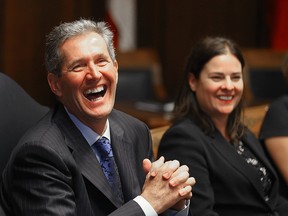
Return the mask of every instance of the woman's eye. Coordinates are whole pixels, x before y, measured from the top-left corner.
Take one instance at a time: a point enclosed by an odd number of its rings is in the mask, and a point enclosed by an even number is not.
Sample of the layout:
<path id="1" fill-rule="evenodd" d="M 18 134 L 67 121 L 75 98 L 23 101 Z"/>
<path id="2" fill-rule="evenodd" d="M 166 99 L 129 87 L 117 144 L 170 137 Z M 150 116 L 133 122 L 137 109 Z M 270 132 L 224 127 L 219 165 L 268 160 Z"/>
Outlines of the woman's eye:
<path id="1" fill-rule="evenodd" d="M 220 81 L 221 79 L 221 77 L 219 76 L 213 76 L 210 78 L 214 81 Z"/>
<path id="2" fill-rule="evenodd" d="M 233 75 L 232 80 L 237 81 L 241 79 L 241 76 L 234 76 Z"/>

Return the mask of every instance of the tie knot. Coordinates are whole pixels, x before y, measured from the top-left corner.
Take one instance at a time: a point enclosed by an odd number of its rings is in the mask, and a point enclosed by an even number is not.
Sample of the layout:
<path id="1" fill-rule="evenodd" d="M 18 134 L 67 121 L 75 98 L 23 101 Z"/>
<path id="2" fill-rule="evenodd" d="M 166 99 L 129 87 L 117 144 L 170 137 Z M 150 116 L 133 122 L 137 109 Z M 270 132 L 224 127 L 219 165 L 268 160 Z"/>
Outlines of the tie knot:
<path id="1" fill-rule="evenodd" d="M 96 141 L 94 145 L 98 152 L 105 158 L 109 157 L 113 157 L 113 155 L 111 145 L 108 139 L 104 137 L 102 137 Z"/>

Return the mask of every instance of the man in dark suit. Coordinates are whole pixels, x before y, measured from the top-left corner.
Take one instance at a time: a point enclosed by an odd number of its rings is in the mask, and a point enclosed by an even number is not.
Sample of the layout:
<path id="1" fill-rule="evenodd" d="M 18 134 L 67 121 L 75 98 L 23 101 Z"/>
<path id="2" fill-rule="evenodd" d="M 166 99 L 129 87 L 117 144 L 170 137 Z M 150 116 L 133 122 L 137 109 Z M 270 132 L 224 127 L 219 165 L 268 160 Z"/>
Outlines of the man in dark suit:
<path id="1" fill-rule="evenodd" d="M 52 110 L 33 128 L 23 137 L 14 150 L 2 177 L 1 196 L 1 204 L 8 215 L 95 215 L 99 216 L 104 215 L 157 215 L 163 213 L 187 215 L 188 211 L 185 201 L 190 199 L 192 195 L 191 190 L 196 180 L 188 175 L 188 166 L 180 166 L 178 161 L 169 161 L 165 162 L 163 157 L 152 163 L 153 157 L 149 130 L 145 124 L 136 119 L 113 108 L 118 76 L 117 72 L 118 68 L 113 46 L 113 35 L 105 23 L 81 19 L 70 23 L 64 23 L 54 28 L 51 33 L 47 36 L 45 61 L 48 74 L 47 78 L 51 89 L 61 103 Z M 105 156 L 99 146 L 106 146 L 110 147 L 110 143 L 112 147 Z"/>

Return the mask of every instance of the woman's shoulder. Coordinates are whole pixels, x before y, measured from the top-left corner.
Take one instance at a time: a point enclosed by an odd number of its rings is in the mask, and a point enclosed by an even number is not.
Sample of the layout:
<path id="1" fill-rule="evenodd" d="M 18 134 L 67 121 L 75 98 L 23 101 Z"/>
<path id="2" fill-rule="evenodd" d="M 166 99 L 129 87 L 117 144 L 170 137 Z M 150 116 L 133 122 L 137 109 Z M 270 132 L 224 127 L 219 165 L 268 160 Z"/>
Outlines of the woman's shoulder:
<path id="1" fill-rule="evenodd" d="M 183 118 L 173 123 L 169 129 L 167 130 L 163 136 L 163 140 L 174 140 L 176 139 L 177 141 L 185 143 L 189 141 L 189 144 L 195 143 L 200 144 L 198 143 L 203 143 L 199 141 L 207 138 L 207 136 L 193 120 L 189 118 Z"/>
<path id="2" fill-rule="evenodd" d="M 288 95 L 283 95 L 285 96 L 280 97 L 270 104 L 267 112 L 263 121 L 260 133 L 260 136 L 259 136 L 261 140 L 264 139 L 271 137 L 280 136 L 287 136 L 288 132 Z"/>
<path id="3" fill-rule="evenodd" d="M 168 130 L 168 131 L 170 130 L 174 131 L 175 130 L 180 130 L 184 132 L 186 131 L 190 133 L 193 132 L 197 132 L 197 133 L 201 132 L 202 134 L 202 131 L 198 125 L 190 118 L 186 117 L 178 120 L 174 122 Z"/>
<path id="4" fill-rule="evenodd" d="M 276 99 L 272 102 L 271 103 L 269 106 L 269 110 L 271 110 L 285 108 L 287 109 L 288 107 L 288 94 L 286 94 Z"/>
<path id="5" fill-rule="evenodd" d="M 287 120 L 288 116 L 288 95 L 284 95 L 271 102 L 271 103 L 268 107 L 268 108 L 264 121 L 264 123 L 269 122 L 273 119 L 279 121 L 277 120 L 283 121 L 283 119 Z"/>
<path id="6" fill-rule="evenodd" d="M 159 147 L 159 154 L 167 156 L 167 154 L 171 156 L 179 155 L 183 155 L 184 152 L 191 154 L 192 151 L 196 155 L 204 155 L 204 151 L 205 146 L 208 141 L 208 137 L 190 118 L 184 118 L 173 123 L 169 129 L 165 132 L 161 139 Z"/>

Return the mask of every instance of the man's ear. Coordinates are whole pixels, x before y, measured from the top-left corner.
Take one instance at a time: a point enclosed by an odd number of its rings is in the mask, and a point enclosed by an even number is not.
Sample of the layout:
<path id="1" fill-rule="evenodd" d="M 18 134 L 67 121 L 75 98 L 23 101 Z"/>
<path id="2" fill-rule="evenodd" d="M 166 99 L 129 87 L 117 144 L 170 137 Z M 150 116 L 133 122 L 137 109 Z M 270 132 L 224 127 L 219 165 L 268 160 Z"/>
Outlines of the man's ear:
<path id="1" fill-rule="evenodd" d="M 116 72 L 115 71 L 116 75 L 116 85 L 118 82 L 118 64 L 117 59 L 116 61 L 115 59 L 113 64 Z"/>
<path id="2" fill-rule="evenodd" d="M 61 86 L 60 83 L 59 76 L 58 76 L 53 73 L 49 72 L 47 76 L 47 79 L 51 90 L 56 96 L 60 97 L 62 94 Z"/>
<path id="3" fill-rule="evenodd" d="M 196 92 L 197 88 L 197 80 L 194 75 L 193 73 L 189 73 L 188 76 L 188 80 L 190 88 L 193 92 Z"/>

